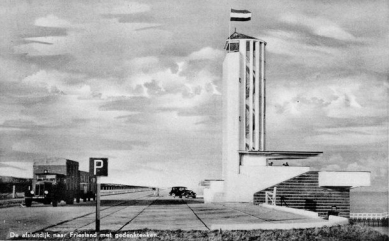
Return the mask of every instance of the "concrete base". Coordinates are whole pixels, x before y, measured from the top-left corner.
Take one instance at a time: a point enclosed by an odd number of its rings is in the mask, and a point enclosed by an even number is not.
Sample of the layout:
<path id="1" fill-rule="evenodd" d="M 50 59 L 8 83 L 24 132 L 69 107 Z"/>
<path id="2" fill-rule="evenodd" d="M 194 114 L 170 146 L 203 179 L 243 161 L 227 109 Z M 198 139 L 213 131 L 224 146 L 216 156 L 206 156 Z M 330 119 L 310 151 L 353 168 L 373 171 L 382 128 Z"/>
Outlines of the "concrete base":
<path id="1" fill-rule="evenodd" d="M 265 204 L 260 204 L 259 206 L 280 211 L 297 214 L 300 215 L 312 218 L 319 218 L 319 217 L 318 213 L 310 211 L 299 209 L 292 208 L 280 206 Z"/>
<path id="2" fill-rule="evenodd" d="M 204 203 L 223 202 L 224 200 L 224 181 L 210 181 L 210 187 L 203 190 Z"/>
<path id="3" fill-rule="evenodd" d="M 215 192 L 214 190 L 210 189 L 204 189 L 204 194 L 203 199 L 204 197 L 204 203 L 213 203 L 224 202 L 224 192 Z"/>
<path id="4" fill-rule="evenodd" d="M 345 225 L 349 223 L 348 219 L 340 217 L 334 216 L 330 216 L 330 220 L 326 221 L 318 222 L 310 223 L 312 222 L 302 223 L 304 222 L 298 223 L 266 223 L 244 224 L 214 224 L 211 226 L 211 230 L 251 230 L 256 229 L 269 230 L 282 229 L 280 230 L 297 229 L 317 228 L 324 227 L 328 227 L 340 225 Z"/>
<path id="5" fill-rule="evenodd" d="M 229 224 L 222 223 L 212 224 L 210 229 L 213 230 L 251 230 L 256 229 L 269 230 L 280 229 L 284 230 L 291 229 L 296 229 L 317 228 L 326 226 L 327 227 L 341 225 L 345 225 L 349 224 L 349 219 L 341 217 L 335 216 L 330 215 L 328 221 L 323 219 L 319 217 L 317 213 L 310 211 L 285 207 L 271 205 L 265 204 L 261 204 L 263 205 L 255 206 L 249 205 L 249 206 L 269 209 L 268 213 L 271 213 L 273 209 L 275 212 L 288 213 L 295 215 L 303 216 L 309 219 L 301 219 L 276 222 L 249 223 L 244 224 L 238 223 L 227 223 Z M 241 208 L 243 204 L 236 204 Z M 252 212 L 253 214 L 256 212 Z"/>

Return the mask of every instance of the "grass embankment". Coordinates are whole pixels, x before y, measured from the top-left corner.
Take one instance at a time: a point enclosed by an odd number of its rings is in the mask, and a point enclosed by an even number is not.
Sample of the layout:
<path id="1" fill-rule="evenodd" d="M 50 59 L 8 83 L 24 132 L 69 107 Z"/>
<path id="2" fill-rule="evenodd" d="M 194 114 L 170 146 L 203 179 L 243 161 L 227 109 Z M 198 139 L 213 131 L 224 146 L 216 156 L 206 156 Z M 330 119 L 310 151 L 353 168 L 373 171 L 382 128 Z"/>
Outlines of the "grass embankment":
<path id="1" fill-rule="evenodd" d="M 16 199 L 10 199 L 0 200 L 0 208 L 4 208 L 14 206 L 18 206 L 22 203 L 24 199 L 23 198 L 20 198 Z"/>
<path id="2" fill-rule="evenodd" d="M 215 231 L 193 231 L 171 230 L 151 230 L 147 229 L 139 230 L 134 230 L 122 232 L 101 231 L 101 234 L 108 236 L 106 237 L 100 237 L 100 240 L 179 240 L 251 240 L 271 241 L 284 240 L 305 240 L 309 241 L 314 240 L 336 241 L 340 240 L 359 241 L 378 240 L 380 241 L 389 240 L 388 236 L 380 233 L 366 226 L 354 225 L 345 225 L 340 226 L 305 229 L 279 230 L 265 230 L 233 231 L 213 230 Z M 83 232 L 79 231 L 78 236 L 73 233 L 73 237 L 70 237 L 70 233 L 50 233 L 52 237 L 54 234 L 65 235 L 65 237 L 59 238 L 46 238 L 45 240 L 95 240 L 97 238 L 85 237 L 85 235 L 95 234 L 95 231 Z M 145 237 L 140 235 L 147 235 L 147 234 L 155 237 Z M 43 239 L 34 238 L 34 240 L 43 240 Z M 20 238 L 16 240 L 24 240 Z"/>

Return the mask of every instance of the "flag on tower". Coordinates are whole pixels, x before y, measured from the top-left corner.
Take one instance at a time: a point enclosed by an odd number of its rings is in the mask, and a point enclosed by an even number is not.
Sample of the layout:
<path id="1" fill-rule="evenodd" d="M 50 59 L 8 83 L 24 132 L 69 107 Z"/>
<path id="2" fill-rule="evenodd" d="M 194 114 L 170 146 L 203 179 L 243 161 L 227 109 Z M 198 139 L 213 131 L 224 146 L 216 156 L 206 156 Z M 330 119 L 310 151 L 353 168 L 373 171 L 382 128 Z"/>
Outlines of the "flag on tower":
<path id="1" fill-rule="evenodd" d="M 231 9 L 230 17 L 230 21 L 250 21 L 251 19 L 251 12 L 250 12 L 247 10 L 239 10 Z"/>

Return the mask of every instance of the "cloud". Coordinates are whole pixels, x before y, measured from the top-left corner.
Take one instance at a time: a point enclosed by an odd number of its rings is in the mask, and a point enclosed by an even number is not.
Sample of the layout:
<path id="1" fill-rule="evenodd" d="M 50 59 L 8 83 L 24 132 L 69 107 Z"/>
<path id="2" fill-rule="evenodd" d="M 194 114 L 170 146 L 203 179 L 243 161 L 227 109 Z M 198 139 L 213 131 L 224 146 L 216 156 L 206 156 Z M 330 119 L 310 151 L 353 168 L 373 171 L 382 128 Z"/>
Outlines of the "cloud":
<path id="1" fill-rule="evenodd" d="M 37 26 L 45 27 L 64 28 L 70 27 L 72 26 L 71 23 L 52 14 L 50 14 L 45 17 L 40 18 L 36 19 L 34 24 Z"/>
<path id="2" fill-rule="evenodd" d="M 136 112 L 141 112 L 148 111 L 150 106 L 152 102 L 150 98 L 144 97 L 121 97 L 117 98 L 113 98 L 108 102 L 100 106 L 100 110 L 106 111 L 113 110 L 119 110 L 123 111 L 123 110 L 127 111 Z"/>
<path id="3" fill-rule="evenodd" d="M 224 55 L 224 51 L 211 48 L 212 47 L 205 47 L 198 51 L 191 53 L 188 57 L 188 59 L 194 60 L 205 59 L 209 59 L 211 60 L 216 59 L 221 60 Z"/>
<path id="4" fill-rule="evenodd" d="M 32 178 L 32 174 L 33 170 L 32 166 L 32 162 L 0 162 L 0 176 L 9 176 L 25 178 Z"/>
<path id="5" fill-rule="evenodd" d="M 347 169 L 347 171 L 361 171 L 366 170 L 366 167 L 360 165 L 359 163 L 355 162 L 354 163 L 348 164 Z"/>
<path id="6" fill-rule="evenodd" d="M 150 11 L 150 6 L 146 4 L 136 2 L 120 1 L 106 1 L 96 4 L 95 9 L 96 13 L 101 14 L 109 14 L 114 15 L 131 14 L 145 12 Z"/>
<path id="7" fill-rule="evenodd" d="M 349 163 L 346 168 L 347 171 L 371 171 L 371 176 L 372 180 L 377 179 L 383 178 L 387 178 L 388 172 L 388 165 L 387 161 L 388 156 L 381 156 L 377 155 L 375 156 L 370 156 L 364 160 L 360 160 L 356 162 Z"/>
<path id="8" fill-rule="evenodd" d="M 22 171 L 26 169 L 24 168 L 23 168 L 17 165 L 18 164 L 20 165 L 20 163 L 16 163 L 17 164 L 10 162 L 12 163 L 0 162 L 0 167 L 5 168 L 9 168 L 16 169 Z M 2 175 L 6 174 L 6 172 L 2 172 L 5 173 Z"/>
<path id="9" fill-rule="evenodd" d="M 144 86 L 147 90 L 148 95 L 151 96 L 162 94 L 164 91 L 164 90 L 160 84 L 161 83 L 154 80 L 150 81 L 152 82 L 148 82 L 144 84 Z"/>
<path id="10" fill-rule="evenodd" d="M 309 28 L 316 34 L 320 36 L 331 38 L 344 41 L 351 41 L 356 40 L 354 36 L 343 29 L 336 23 L 328 19 L 321 17 L 311 17 L 306 15 L 298 14 L 294 14 L 288 13 L 281 16 L 281 21 L 284 21 L 286 23 L 296 25 L 301 25 L 305 26 Z"/>
<path id="11" fill-rule="evenodd" d="M 13 47 L 15 53 L 21 54 L 26 61 L 33 60 L 32 57 L 59 56 L 70 56 L 71 60 L 63 64 L 63 62 L 53 66 L 58 70 L 62 70 L 67 72 L 84 73 L 94 76 L 105 76 L 115 74 L 121 77 L 125 76 L 129 71 L 126 67 L 127 62 L 136 57 L 151 53 L 157 53 L 161 51 L 160 46 L 156 46 L 152 36 L 158 37 L 160 44 L 164 45 L 169 40 L 169 33 L 163 30 L 151 28 L 160 25 L 153 23 L 122 23 L 115 19 L 109 19 L 105 18 L 98 20 L 92 16 L 86 15 L 82 22 L 78 20 L 73 23 L 59 18 L 54 15 L 49 15 L 46 17 L 37 19 L 37 23 L 40 27 L 44 26 L 57 27 L 67 27 L 66 35 L 38 36 L 24 38 L 24 43 L 18 45 Z M 149 44 L 148 50 L 141 48 L 135 48 L 130 46 L 139 46 L 142 44 Z M 138 10 L 129 10 L 129 13 L 133 11 L 138 12 Z M 140 32 L 137 32 L 138 29 L 144 29 Z M 34 62 L 39 65 L 39 61 Z M 129 46 L 127 49 L 123 46 Z M 49 21 L 51 25 L 47 24 Z"/>
<path id="12" fill-rule="evenodd" d="M 24 32 L 19 33 L 21 40 L 19 40 L 21 45 L 22 44 L 29 43 L 35 41 L 33 40 L 25 40 L 28 38 L 40 37 L 51 36 L 66 36 L 68 31 L 67 28 L 61 27 L 49 27 L 35 26 L 34 28 L 28 29 Z M 47 42 L 43 42 L 41 43 L 46 43 L 47 45 Z M 34 42 L 39 42 L 40 41 L 36 41 Z"/>
<path id="13" fill-rule="evenodd" d="M 47 36 L 43 37 L 24 38 L 28 43 L 18 46 L 14 48 L 15 52 L 18 53 L 28 54 L 28 56 L 47 56 L 64 55 L 70 53 L 69 49 L 72 49 L 72 44 L 66 36 Z"/>
<path id="14" fill-rule="evenodd" d="M 367 82 L 368 76 L 362 75 L 339 79 L 338 83 L 335 83 L 328 86 L 332 92 L 333 100 L 326 108 L 327 115 L 331 117 L 338 118 L 366 117 L 371 116 L 383 116 L 384 105 L 388 88 L 385 88 L 384 83 L 379 81 L 371 81 Z"/>
<path id="15" fill-rule="evenodd" d="M 137 113 L 126 115 L 115 117 L 120 120 L 125 120 L 125 123 L 133 124 L 146 125 L 157 124 L 158 122 L 155 115 L 149 112 L 141 112 Z"/>
<path id="16" fill-rule="evenodd" d="M 77 136 L 77 138 L 69 136 L 64 135 L 60 138 L 56 137 L 52 138 L 43 138 L 39 141 L 28 139 L 19 141 L 14 143 L 12 147 L 14 151 L 24 152 L 43 153 L 47 153 L 45 150 L 53 148 L 59 151 L 59 152 L 64 149 L 71 149 L 75 151 L 78 151 L 82 149 L 82 151 L 91 151 L 96 149 L 102 151 L 110 152 L 114 152 L 118 150 L 123 150 L 127 151 L 132 150 L 134 146 L 139 146 L 143 147 L 148 145 L 148 143 L 143 141 L 132 141 L 109 139 L 102 138 L 96 139 L 93 137 Z M 52 155 L 54 153 L 49 153 Z"/>
<path id="17" fill-rule="evenodd" d="M 288 56 L 290 62 L 297 64 L 303 65 L 309 67 L 315 67 L 315 68 L 332 66 L 334 63 L 341 62 L 340 58 L 342 54 L 340 50 L 332 46 L 320 45 L 307 44 L 305 41 L 305 37 L 291 31 L 273 30 L 269 30 L 263 38 L 269 43 L 266 48 L 269 52 L 277 54 L 284 55 Z"/>
<path id="18" fill-rule="evenodd" d="M 297 86 L 296 81 L 280 80 L 277 82 L 268 82 L 268 94 L 267 98 L 269 107 L 268 112 L 269 118 L 277 122 L 279 128 L 289 128 L 287 121 L 294 120 L 298 120 L 301 125 L 296 128 L 313 125 L 318 127 L 331 126 L 337 127 L 343 123 L 365 123 L 370 118 L 376 118 L 377 122 L 381 124 L 386 115 L 386 111 L 387 89 L 382 81 L 374 80 L 374 76 L 363 75 L 344 77 L 323 76 L 318 80 L 315 78 L 309 78 Z M 284 120 L 286 123 L 279 123 Z"/>
<path id="19" fill-rule="evenodd" d="M 329 165 L 321 169 L 324 171 L 341 171 L 342 169 L 339 165 L 335 164 L 331 164 L 333 165 Z"/>
<path id="20" fill-rule="evenodd" d="M 317 131 L 320 133 L 309 137 L 305 137 L 305 141 L 314 144 L 319 145 L 342 146 L 350 146 L 373 145 L 379 143 L 383 143 L 387 141 L 387 135 L 383 134 L 386 129 L 385 124 L 380 126 L 366 127 L 363 128 L 359 127 L 354 128 L 350 127 L 346 128 L 339 128 L 323 129 Z"/>
<path id="21" fill-rule="evenodd" d="M 33 121 L 29 120 L 24 120 L 18 119 L 20 120 L 8 120 L 4 121 L 2 125 L 0 125 L 0 127 L 13 128 L 23 129 L 26 128 L 36 128 L 40 127 Z"/>

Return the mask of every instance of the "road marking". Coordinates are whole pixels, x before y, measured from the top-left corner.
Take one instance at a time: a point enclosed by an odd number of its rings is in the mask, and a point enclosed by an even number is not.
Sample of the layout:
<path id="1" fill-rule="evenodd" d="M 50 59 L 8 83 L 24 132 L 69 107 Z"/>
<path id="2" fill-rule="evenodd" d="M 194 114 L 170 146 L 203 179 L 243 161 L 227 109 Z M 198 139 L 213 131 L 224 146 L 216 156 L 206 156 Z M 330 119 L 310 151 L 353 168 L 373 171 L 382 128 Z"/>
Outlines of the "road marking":
<path id="1" fill-rule="evenodd" d="M 51 225 L 46 227 L 32 232 L 33 233 L 37 233 L 45 231 L 47 229 L 55 227 L 63 224 L 69 222 L 85 217 L 92 214 L 95 214 L 94 210 L 93 212 L 88 213 L 74 218 L 62 221 L 56 224 Z M 151 195 L 152 194 L 147 194 L 147 195 L 139 197 L 136 198 L 129 201 L 122 201 L 101 210 L 102 211 L 118 206 L 124 203 L 130 202 L 131 201 L 135 201 L 138 199 L 146 197 Z M 88 224 L 84 226 L 86 226 L 92 223 L 88 223 Z M 107 215 L 102 218 L 109 216 Z M 94 222 L 95 221 L 91 222 L 94 223 Z M 77 229 L 78 228 L 74 229 L 77 230 Z M 83 225 L 82 227 L 84 227 Z"/>
<path id="2" fill-rule="evenodd" d="M 143 210 L 145 210 L 158 200 L 158 198 L 152 201 L 152 202 L 140 211 L 137 215 L 127 222 L 120 228 L 115 232 L 121 231 L 124 227 L 130 223 L 142 213 L 145 211 Z"/>
<path id="3" fill-rule="evenodd" d="M 188 207 L 193 213 L 201 223 L 203 223 L 204 226 L 209 230 L 211 229 L 204 223 L 206 222 L 202 222 L 204 221 L 200 218 L 198 216 L 194 211 L 187 203 L 187 202 L 182 199 L 181 199 Z"/>

